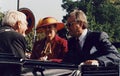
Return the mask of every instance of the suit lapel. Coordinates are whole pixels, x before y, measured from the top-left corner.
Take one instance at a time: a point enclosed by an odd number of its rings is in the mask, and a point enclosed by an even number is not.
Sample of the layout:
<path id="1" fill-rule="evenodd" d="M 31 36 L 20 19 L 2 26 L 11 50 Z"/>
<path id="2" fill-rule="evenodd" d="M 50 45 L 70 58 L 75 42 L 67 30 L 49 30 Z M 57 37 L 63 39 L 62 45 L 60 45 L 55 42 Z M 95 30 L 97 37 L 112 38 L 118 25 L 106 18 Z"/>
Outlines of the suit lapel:
<path id="1" fill-rule="evenodd" d="M 93 45 L 93 38 L 91 36 L 92 32 L 90 31 L 88 31 L 86 37 L 82 50 L 82 51 L 86 51 L 88 52 L 90 50 Z M 88 50 L 88 51 L 87 51 L 87 50 Z"/>
<path id="2" fill-rule="evenodd" d="M 76 38 L 72 37 L 74 38 L 71 38 L 69 44 L 68 42 L 69 48 L 69 49 L 73 49 L 77 52 L 82 50 L 81 49 L 79 42 Z M 71 47 L 71 45 L 72 45 L 72 46 Z"/>

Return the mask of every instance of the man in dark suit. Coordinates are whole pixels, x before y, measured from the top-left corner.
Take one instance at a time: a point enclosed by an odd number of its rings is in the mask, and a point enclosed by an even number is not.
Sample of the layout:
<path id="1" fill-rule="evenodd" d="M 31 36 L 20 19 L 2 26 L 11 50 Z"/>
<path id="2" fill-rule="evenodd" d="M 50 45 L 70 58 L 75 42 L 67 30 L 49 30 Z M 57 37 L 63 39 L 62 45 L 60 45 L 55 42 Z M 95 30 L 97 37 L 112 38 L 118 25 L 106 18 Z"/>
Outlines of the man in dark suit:
<path id="1" fill-rule="evenodd" d="M 6 55 L 13 55 L 15 57 L 25 58 L 25 54 L 24 53 L 26 49 L 26 41 L 24 37 L 25 36 L 25 32 L 27 29 L 27 24 L 28 24 L 26 20 L 26 15 L 23 13 L 18 11 L 12 10 L 11 10 L 7 12 L 4 17 L 2 21 L 2 27 L 0 27 L 0 53 Z"/>
<path id="2" fill-rule="evenodd" d="M 26 15 L 24 13 L 14 10 L 9 10 L 11 11 L 7 11 L 3 19 L 2 20 L 2 26 L 0 28 L 0 62 L 1 60 L 0 67 L 0 75 L 3 76 L 20 76 L 21 67 L 19 66 L 22 66 L 16 63 L 22 58 L 25 59 L 26 42 L 25 37 L 24 39 L 26 28 L 27 30 L 27 24 L 28 24 L 26 20 Z M 13 61 L 13 63 L 9 63 L 11 62 Z"/>
<path id="3" fill-rule="evenodd" d="M 87 19 L 85 13 L 81 10 L 74 10 L 74 11 L 70 13 L 67 19 L 67 27 L 71 36 L 70 40 L 69 38 L 68 41 L 68 48 L 69 50 L 65 58 L 64 57 L 64 62 L 72 63 L 76 64 L 80 64 L 83 63 L 81 64 L 92 65 L 105 65 L 103 66 L 113 64 L 117 61 L 120 60 L 120 56 L 117 50 L 111 43 L 108 38 L 109 38 L 107 34 L 104 32 L 93 32 L 89 30 L 88 29 L 88 24 Z"/>
<path id="4" fill-rule="evenodd" d="M 2 21 L 2 26 L 0 28 L 0 52 L 2 56 L 2 54 L 7 55 L 13 55 L 15 57 L 25 58 L 25 57 L 24 53 L 26 49 L 26 41 L 24 37 L 25 35 L 25 31 L 27 30 L 27 26 L 26 15 L 21 12 L 13 10 L 11 10 L 7 12 L 4 17 Z"/>

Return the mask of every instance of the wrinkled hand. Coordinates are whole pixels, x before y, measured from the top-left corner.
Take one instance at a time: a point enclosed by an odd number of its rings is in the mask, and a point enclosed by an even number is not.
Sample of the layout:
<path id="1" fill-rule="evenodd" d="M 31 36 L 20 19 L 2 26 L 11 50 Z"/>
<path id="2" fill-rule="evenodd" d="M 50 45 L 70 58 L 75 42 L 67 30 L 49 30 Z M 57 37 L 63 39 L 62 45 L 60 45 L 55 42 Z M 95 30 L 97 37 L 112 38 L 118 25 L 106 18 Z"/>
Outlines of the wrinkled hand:
<path id="1" fill-rule="evenodd" d="M 48 58 L 48 56 L 43 56 L 45 57 L 40 57 L 41 62 L 42 61 L 46 61 Z"/>
<path id="2" fill-rule="evenodd" d="M 61 63 L 62 61 L 62 59 L 50 59 L 50 61 L 55 62 Z"/>
<path id="3" fill-rule="evenodd" d="M 99 66 L 99 62 L 96 60 L 88 60 L 82 63 L 85 65 L 95 65 Z"/>

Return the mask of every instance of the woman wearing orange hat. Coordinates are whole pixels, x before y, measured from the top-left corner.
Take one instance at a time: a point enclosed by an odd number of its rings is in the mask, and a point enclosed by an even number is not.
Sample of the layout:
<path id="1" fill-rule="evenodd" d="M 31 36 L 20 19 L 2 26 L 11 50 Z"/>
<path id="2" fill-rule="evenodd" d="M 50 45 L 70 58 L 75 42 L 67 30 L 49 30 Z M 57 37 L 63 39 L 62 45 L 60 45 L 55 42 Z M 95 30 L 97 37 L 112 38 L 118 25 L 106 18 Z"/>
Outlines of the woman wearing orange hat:
<path id="1" fill-rule="evenodd" d="M 39 22 L 36 30 L 38 31 L 40 30 L 44 31 L 44 32 L 46 36 L 46 37 L 40 40 L 35 42 L 33 48 L 32 53 L 30 58 L 33 59 L 38 59 L 42 61 L 51 60 L 49 61 L 57 62 L 61 62 L 62 60 L 62 59 L 67 51 L 68 50 L 67 45 L 67 40 L 66 40 L 62 38 L 57 35 L 57 31 L 62 29 L 64 26 L 64 24 L 59 22 L 57 22 L 57 20 L 55 18 L 51 17 L 46 17 L 41 20 Z"/>

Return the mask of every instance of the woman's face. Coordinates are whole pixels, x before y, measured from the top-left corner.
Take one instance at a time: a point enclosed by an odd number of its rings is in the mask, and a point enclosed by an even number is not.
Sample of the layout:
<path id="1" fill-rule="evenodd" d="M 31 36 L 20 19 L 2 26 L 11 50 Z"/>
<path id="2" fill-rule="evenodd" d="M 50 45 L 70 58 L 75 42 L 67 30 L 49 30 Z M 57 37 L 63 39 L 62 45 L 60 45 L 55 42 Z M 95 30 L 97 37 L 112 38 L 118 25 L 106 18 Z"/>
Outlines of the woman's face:
<path id="1" fill-rule="evenodd" d="M 52 40 L 55 36 L 57 31 L 56 29 L 56 25 L 54 24 L 49 25 L 42 28 L 45 30 L 45 34 L 48 40 Z"/>

